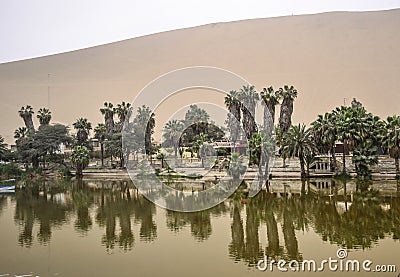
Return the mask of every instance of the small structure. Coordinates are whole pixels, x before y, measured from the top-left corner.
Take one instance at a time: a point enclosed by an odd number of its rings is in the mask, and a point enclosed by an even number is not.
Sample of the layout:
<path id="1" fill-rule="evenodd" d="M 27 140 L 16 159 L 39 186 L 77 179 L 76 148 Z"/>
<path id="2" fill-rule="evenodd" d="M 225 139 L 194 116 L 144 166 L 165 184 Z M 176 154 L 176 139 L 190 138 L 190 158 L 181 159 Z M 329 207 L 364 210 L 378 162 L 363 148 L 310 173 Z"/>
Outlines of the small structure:
<path id="1" fill-rule="evenodd" d="M 240 154 L 245 156 L 247 148 L 247 143 L 244 141 L 239 141 L 235 143 L 228 141 L 215 141 L 217 142 L 213 142 L 213 147 L 217 150 L 218 156 L 229 156 L 233 151 L 231 150 L 235 149 L 235 153 L 236 152 Z"/>

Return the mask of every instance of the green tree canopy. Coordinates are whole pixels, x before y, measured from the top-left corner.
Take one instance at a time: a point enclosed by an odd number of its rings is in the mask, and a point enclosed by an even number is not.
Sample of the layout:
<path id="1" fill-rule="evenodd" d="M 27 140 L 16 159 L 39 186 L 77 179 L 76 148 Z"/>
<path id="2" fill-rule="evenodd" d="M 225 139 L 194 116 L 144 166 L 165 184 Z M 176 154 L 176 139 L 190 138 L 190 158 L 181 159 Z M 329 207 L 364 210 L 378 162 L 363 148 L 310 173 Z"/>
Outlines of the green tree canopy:
<path id="1" fill-rule="evenodd" d="M 52 116 L 51 115 L 51 111 L 49 109 L 45 108 L 40 108 L 38 112 L 37 118 L 39 119 L 40 125 L 48 125 L 50 122 Z"/>
<path id="2" fill-rule="evenodd" d="M 306 177 L 305 165 L 306 161 L 306 156 L 311 155 L 317 153 L 317 148 L 311 134 L 311 129 L 307 129 L 305 125 L 299 125 L 293 126 L 289 128 L 288 132 L 284 135 L 282 145 L 282 151 L 286 157 L 298 157 L 300 161 L 301 173 L 301 178 Z"/>
<path id="3" fill-rule="evenodd" d="M 84 146 L 83 146 L 77 145 L 79 146 L 75 146 L 71 155 L 71 160 L 76 167 L 76 175 L 79 177 L 83 175 L 83 171 L 89 163 L 89 153 L 88 149 Z"/>

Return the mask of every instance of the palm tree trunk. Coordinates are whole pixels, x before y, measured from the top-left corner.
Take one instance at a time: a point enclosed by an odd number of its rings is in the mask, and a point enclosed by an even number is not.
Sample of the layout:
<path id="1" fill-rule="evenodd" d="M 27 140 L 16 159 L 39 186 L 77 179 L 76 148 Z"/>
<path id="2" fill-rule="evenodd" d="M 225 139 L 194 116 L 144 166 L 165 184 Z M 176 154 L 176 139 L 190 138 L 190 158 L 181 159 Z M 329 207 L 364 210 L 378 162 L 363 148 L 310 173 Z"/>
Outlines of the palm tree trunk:
<path id="1" fill-rule="evenodd" d="M 30 131 L 28 132 L 33 133 L 35 131 L 34 126 L 32 119 L 32 116 L 24 116 L 23 118 L 26 128 Z"/>
<path id="2" fill-rule="evenodd" d="M 107 134 L 112 134 L 114 130 L 114 125 L 115 125 L 113 117 L 114 115 L 115 114 L 111 111 L 106 111 L 105 116 L 105 125 Z"/>
<path id="3" fill-rule="evenodd" d="M 264 178 L 268 180 L 269 178 L 269 161 L 268 157 L 265 157 L 265 165 Z"/>
<path id="4" fill-rule="evenodd" d="M 302 155 L 299 157 L 300 161 L 301 173 L 301 178 L 305 178 L 306 176 L 305 165 L 304 158 Z"/>
<path id="5" fill-rule="evenodd" d="M 82 174 L 83 168 L 81 164 L 77 164 L 76 167 L 76 174 L 78 177 L 82 176 Z"/>
<path id="6" fill-rule="evenodd" d="M 280 115 L 279 122 L 279 126 L 282 132 L 282 134 L 285 134 L 287 132 L 291 125 L 291 118 L 293 111 L 293 100 L 292 100 L 289 98 L 284 98 L 284 99 L 281 105 Z"/>
<path id="7" fill-rule="evenodd" d="M 343 168 L 342 173 L 345 174 L 346 172 L 346 156 L 347 142 L 345 139 L 343 142 L 343 158 L 342 156 Z"/>
<path id="8" fill-rule="evenodd" d="M 337 164 L 336 157 L 335 148 L 335 144 L 333 144 L 331 148 L 331 157 L 332 161 L 331 166 L 331 171 L 334 172 L 337 170 Z"/>
<path id="9" fill-rule="evenodd" d="M 101 167 L 104 167 L 104 147 L 103 143 L 100 144 L 101 150 Z"/>
<path id="10" fill-rule="evenodd" d="M 396 172 L 396 176 L 399 177 L 400 175 L 400 168 L 399 161 L 399 157 L 395 157 L 395 162 Z"/>
<path id="11" fill-rule="evenodd" d="M 273 105 L 269 102 L 265 104 L 264 109 L 264 128 L 265 128 L 268 135 L 272 135 L 274 126 L 275 114 L 275 105 Z"/>

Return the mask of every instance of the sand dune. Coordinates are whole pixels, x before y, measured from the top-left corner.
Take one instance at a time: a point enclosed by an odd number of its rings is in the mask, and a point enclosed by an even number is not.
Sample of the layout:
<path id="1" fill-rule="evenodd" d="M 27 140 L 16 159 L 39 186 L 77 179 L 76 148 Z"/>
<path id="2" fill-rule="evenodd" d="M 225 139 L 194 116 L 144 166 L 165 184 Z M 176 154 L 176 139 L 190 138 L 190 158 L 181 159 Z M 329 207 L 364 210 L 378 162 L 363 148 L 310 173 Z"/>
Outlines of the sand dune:
<path id="1" fill-rule="evenodd" d="M 123 100 L 131 102 L 137 93 L 149 82 L 160 75 L 179 68 L 197 65 L 209 65 L 229 70 L 243 76 L 260 90 L 266 86 L 272 85 L 277 88 L 287 83 L 295 86 L 300 93 L 295 103 L 294 121 L 308 123 L 315 119 L 318 113 L 322 113 L 342 104 L 345 97 L 349 103 L 354 96 L 371 111 L 383 117 L 400 112 L 400 47 L 400 9 L 387 11 L 371 12 L 339 12 L 310 15 L 248 20 L 228 23 L 218 23 L 146 36 L 72 52 L 16 62 L 0 64 L 0 89 L 2 116 L 0 120 L 0 132 L 9 144 L 13 142 L 13 131 L 23 124 L 17 112 L 22 105 L 31 104 L 36 110 L 47 105 L 47 91 L 50 84 L 50 105 L 54 121 L 71 124 L 80 116 L 86 117 L 95 124 L 103 120 L 99 110 L 104 101 L 119 102 Z M 176 102 L 188 102 L 193 98 L 180 96 Z"/>

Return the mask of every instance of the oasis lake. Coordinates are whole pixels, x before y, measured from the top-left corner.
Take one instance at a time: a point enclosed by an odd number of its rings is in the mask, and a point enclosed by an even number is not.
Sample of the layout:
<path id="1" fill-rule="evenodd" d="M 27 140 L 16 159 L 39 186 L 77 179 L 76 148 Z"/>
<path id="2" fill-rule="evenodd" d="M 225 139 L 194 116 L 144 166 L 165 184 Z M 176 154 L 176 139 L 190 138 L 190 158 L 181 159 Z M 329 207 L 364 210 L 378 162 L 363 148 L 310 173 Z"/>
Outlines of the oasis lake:
<path id="1" fill-rule="evenodd" d="M 261 191 L 255 198 L 246 199 L 239 191 L 222 203 L 206 211 L 187 213 L 168 211 L 153 204 L 138 192 L 130 180 L 54 180 L 40 181 L 18 181 L 16 193 L 0 195 L 0 224 L 1 228 L 0 275 L 59 276 L 246 276 L 284 275 L 275 268 L 273 272 L 257 270 L 257 262 L 267 256 L 271 259 L 296 260 L 313 259 L 318 262 L 331 257 L 337 259 L 337 251 L 341 248 L 346 249 L 349 259 L 370 260 L 375 264 L 396 265 L 400 270 L 400 189 L 396 181 L 382 181 L 371 184 L 368 189 L 364 184 L 327 179 L 319 182 L 275 181 L 271 186 L 271 192 Z M 337 276 L 343 273 L 326 271 L 311 273 L 316 276 Z M 349 272 L 348 275 L 365 276 L 365 272 Z M 298 276 L 309 276 L 310 272 L 297 272 Z M 383 276 L 396 276 L 392 273 L 378 273 Z"/>

